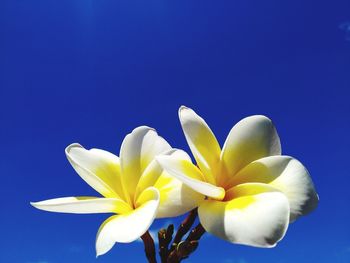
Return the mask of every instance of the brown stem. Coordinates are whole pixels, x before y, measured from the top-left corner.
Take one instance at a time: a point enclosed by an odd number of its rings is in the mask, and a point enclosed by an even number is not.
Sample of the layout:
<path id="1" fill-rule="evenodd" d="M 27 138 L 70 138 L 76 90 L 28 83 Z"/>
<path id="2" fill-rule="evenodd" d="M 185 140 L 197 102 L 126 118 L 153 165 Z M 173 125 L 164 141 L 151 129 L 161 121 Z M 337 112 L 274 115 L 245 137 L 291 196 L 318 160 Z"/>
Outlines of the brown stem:
<path id="1" fill-rule="evenodd" d="M 147 258 L 149 263 L 157 263 L 156 259 L 155 246 L 153 239 L 150 234 L 148 230 L 147 232 L 142 235 L 141 238 L 143 240 L 145 252 Z"/>
<path id="2" fill-rule="evenodd" d="M 198 213 L 197 208 L 192 210 L 191 210 L 189 214 L 184 220 L 181 224 L 176 234 L 172 244 L 171 251 L 174 250 L 179 243 L 182 239 L 185 234 L 189 231 L 194 222 L 196 218 Z"/>
<path id="3" fill-rule="evenodd" d="M 178 263 L 180 262 L 180 258 L 179 260 L 176 250 L 173 250 L 169 255 L 167 261 L 167 263 Z"/>
<path id="4" fill-rule="evenodd" d="M 199 241 L 199 240 L 206 231 L 205 230 L 201 224 L 200 223 L 193 229 L 192 229 L 190 233 L 186 239 L 186 241 Z"/>
<path id="5" fill-rule="evenodd" d="M 199 242 L 199 240 L 206 231 L 205 230 L 201 224 L 200 223 L 193 229 L 192 229 L 186 240 L 181 242 L 177 245 L 176 249 L 171 252 L 168 258 L 168 263 L 177 263 L 181 262 L 181 260 L 188 258 L 190 254 L 196 250 L 198 246 Z"/>
<path id="6" fill-rule="evenodd" d="M 177 263 L 186 258 L 194 251 L 195 251 L 198 246 L 198 242 L 201 237 L 205 232 L 204 228 L 200 223 L 194 228 L 191 231 L 185 240 L 181 241 L 188 232 L 192 226 L 198 214 L 197 209 L 193 209 L 187 217 L 181 224 L 177 233 L 175 237 L 166 262 L 169 263 Z"/>
<path id="7" fill-rule="evenodd" d="M 166 263 L 169 253 L 169 244 L 171 243 L 172 237 L 174 230 L 174 225 L 172 224 L 170 224 L 167 229 L 162 229 L 158 232 L 159 248 L 159 253 L 161 260 L 162 263 Z"/>

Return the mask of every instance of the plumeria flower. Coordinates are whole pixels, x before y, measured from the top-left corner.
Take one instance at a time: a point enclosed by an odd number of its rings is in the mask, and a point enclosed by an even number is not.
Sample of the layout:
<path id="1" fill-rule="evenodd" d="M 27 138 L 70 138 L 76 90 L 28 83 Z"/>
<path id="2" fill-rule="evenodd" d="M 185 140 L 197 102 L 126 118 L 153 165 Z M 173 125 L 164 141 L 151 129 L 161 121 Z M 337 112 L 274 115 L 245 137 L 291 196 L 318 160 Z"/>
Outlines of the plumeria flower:
<path id="1" fill-rule="evenodd" d="M 308 172 L 302 164 L 292 157 L 281 155 L 280 139 L 272 122 L 267 117 L 258 115 L 243 119 L 232 128 L 222 149 L 206 122 L 191 109 L 182 106 L 179 110 L 179 117 L 187 141 L 197 163 L 198 167 L 191 163 L 187 157 L 183 159 L 172 156 L 161 156 L 157 158 L 162 167 L 170 174 L 201 194 L 205 195 L 206 199 L 199 204 L 198 213 L 200 221 L 206 231 L 229 242 L 259 247 L 273 247 L 285 234 L 289 223 L 310 212 L 317 206 L 318 198 Z"/>
<path id="2" fill-rule="evenodd" d="M 181 182 L 165 173 L 156 161 L 155 156 L 162 153 L 168 156 L 174 156 L 178 158 L 187 158 L 181 151 L 172 149 L 170 145 L 152 129 L 148 127 L 142 126 L 137 128 L 125 137 L 120 150 L 120 158 L 113 154 L 103 150 L 97 149 L 86 150 L 80 144 L 73 144 L 67 147 L 65 151 L 68 159 L 72 166 L 82 179 L 104 197 L 68 197 L 52 199 L 31 204 L 38 209 L 55 212 L 83 214 L 94 213 L 111 213 L 118 214 L 109 217 L 99 228 L 96 240 L 96 252 L 98 256 L 108 252 L 116 242 L 127 243 L 136 240 L 146 232 L 155 218 L 170 217 L 182 214 L 196 207 L 203 196 L 190 189 Z"/>

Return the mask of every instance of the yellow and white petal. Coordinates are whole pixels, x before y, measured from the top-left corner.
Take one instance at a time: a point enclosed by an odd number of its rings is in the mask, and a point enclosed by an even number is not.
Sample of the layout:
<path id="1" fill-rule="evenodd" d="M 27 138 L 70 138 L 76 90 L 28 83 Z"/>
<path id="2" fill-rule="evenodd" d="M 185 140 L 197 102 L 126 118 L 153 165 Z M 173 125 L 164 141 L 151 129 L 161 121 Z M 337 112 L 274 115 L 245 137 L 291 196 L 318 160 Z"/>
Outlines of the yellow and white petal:
<path id="1" fill-rule="evenodd" d="M 150 201 L 156 200 L 159 201 L 160 199 L 160 194 L 158 190 L 154 187 L 150 187 L 146 189 L 145 189 L 139 196 L 135 202 L 135 208 L 141 207 L 144 204 Z"/>
<path id="2" fill-rule="evenodd" d="M 225 193 L 225 189 L 221 188 L 206 182 L 201 172 L 193 163 L 188 160 L 183 159 L 179 158 L 175 158 L 172 156 L 165 156 L 163 155 L 156 158 L 164 170 L 170 175 L 176 178 L 195 191 L 206 196 L 219 200 L 223 200 Z"/>
<path id="3" fill-rule="evenodd" d="M 174 217 L 184 214 L 193 209 L 197 207 L 204 200 L 205 196 L 195 191 L 180 181 L 166 173 L 163 173 L 161 177 L 156 181 L 155 188 L 159 189 L 160 195 L 160 203 L 157 214 L 157 218 L 161 218 Z"/>
<path id="4" fill-rule="evenodd" d="M 141 206 L 130 212 L 122 215 L 113 216 L 107 219 L 101 226 L 97 234 L 96 243 L 96 250 L 97 256 L 104 254 L 112 248 L 116 242 L 124 243 L 128 243 L 134 241 L 144 234 L 148 229 L 152 223 L 156 215 L 159 204 L 159 192 L 155 189 L 150 189 L 144 197 L 145 202 Z M 153 194 L 149 193 L 153 191 Z"/>
<path id="5" fill-rule="evenodd" d="M 221 149 L 219 144 L 215 136 L 205 121 L 191 109 L 184 106 L 181 106 L 179 110 L 179 117 L 185 137 L 198 165 L 207 179 L 210 183 L 215 184 L 215 179 L 214 175 L 218 167 L 220 156 Z"/>
<path id="6" fill-rule="evenodd" d="M 120 214 L 127 213 L 133 209 L 126 203 L 123 200 L 115 198 L 109 198 L 87 197 L 64 197 L 62 198 L 58 198 L 37 202 L 31 202 L 31 205 L 38 209 L 46 211 L 54 212 L 67 213 L 82 214 L 99 213 L 115 213 Z"/>
<path id="7" fill-rule="evenodd" d="M 96 149 L 86 150 L 80 145 L 75 143 L 68 146 L 65 151 L 67 158 L 75 170 L 81 177 L 86 182 L 99 193 L 106 197 L 114 197 L 123 198 L 122 186 L 120 176 L 120 166 L 118 157 L 106 151 Z"/>
<path id="8" fill-rule="evenodd" d="M 163 169 L 155 158 L 147 167 L 142 174 L 137 185 L 136 189 L 136 193 L 134 199 L 135 200 L 137 199 L 139 194 L 144 190 L 149 187 L 154 186 L 159 178 L 163 173 L 164 171 Z M 191 161 L 191 159 L 187 154 L 186 152 L 176 149 L 173 149 L 166 151 L 160 155 L 171 156 L 173 156 L 178 158 L 185 159 Z M 174 178 L 174 180 L 178 180 L 176 179 Z"/>
<path id="9" fill-rule="evenodd" d="M 316 208 L 318 203 L 318 196 L 316 192 L 310 176 L 306 168 L 297 160 L 288 156 L 272 156 L 257 160 L 251 163 L 243 169 L 237 174 L 235 176 L 230 183 L 232 185 L 249 182 L 257 182 L 269 184 L 278 189 L 286 195 L 290 204 L 290 220 L 293 221 L 299 217 L 299 216 L 307 214 Z"/>
<path id="10" fill-rule="evenodd" d="M 143 172 L 138 182 L 134 199 L 135 200 L 137 199 L 139 194 L 144 190 L 149 187 L 154 186 L 154 185 L 159 178 L 160 176 L 163 172 L 163 168 L 161 167 L 156 159 L 153 159 Z M 167 151 L 161 154 L 170 156 L 174 154 L 174 153 L 179 150 L 175 149 L 172 149 Z M 190 161 L 190 157 L 186 154 L 188 156 L 181 156 L 184 158 L 189 158 Z"/>
<path id="11" fill-rule="evenodd" d="M 226 191 L 225 197 L 223 201 L 230 201 L 238 197 L 246 196 L 250 196 L 268 192 L 281 192 L 276 188 L 268 184 L 262 183 L 252 182 L 248 182 L 250 183 L 243 183 L 232 187 Z"/>
<path id="12" fill-rule="evenodd" d="M 171 149 L 171 146 L 161 137 L 157 133 L 154 129 L 144 126 L 142 126 L 135 129 L 129 134 L 124 138 L 120 151 L 120 156 L 122 175 L 122 180 L 125 188 L 129 195 L 130 200 L 133 200 L 136 189 L 138 182 L 143 172 L 151 162 L 155 156 L 164 152 Z"/>
<path id="13" fill-rule="evenodd" d="M 165 172 L 157 161 L 155 159 L 145 170 L 141 177 L 137 188 L 137 192 L 140 193 L 145 189 L 153 185 L 160 193 L 160 204 L 157 213 L 157 218 L 172 217 L 181 215 L 189 211 L 198 206 L 201 201 L 204 200 L 204 196 L 196 192 L 185 185 L 179 180 Z M 187 160 L 191 163 L 191 158 L 184 151 L 173 149 L 161 155 L 171 156 L 174 158 L 178 158 Z M 136 197 L 138 197 L 137 193 Z"/>
<path id="14" fill-rule="evenodd" d="M 245 118 L 236 124 L 231 130 L 226 140 L 220 157 L 226 169 L 226 173 L 221 174 L 231 177 L 241 169 L 253 161 L 265 157 L 273 155 L 281 155 L 281 149 L 280 140 L 276 130 L 271 120 L 264 116 L 260 115 L 256 115 Z M 221 184 L 229 178 L 221 178 L 220 180 Z"/>
<path id="15" fill-rule="evenodd" d="M 271 247 L 275 246 L 277 242 L 283 238 L 288 227 L 289 221 L 289 204 L 285 195 L 270 187 L 265 187 L 261 185 L 250 184 L 238 186 L 234 189 L 230 190 L 233 199 L 228 201 L 205 200 L 199 207 L 198 212 L 200 221 L 206 231 L 218 237 L 233 243 L 259 247 Z"/>
<path id="16" fill-rule="evenodd" d="M 157 214 L 157 218 L 172 217 L 181 215 L 198 206 L 199 202 L 203 200 L 204 196 L 198 193 L 186 186 L 179 180 L 171 176 L 166 172 L 163 169 L 155 159 L 146 167 L 138 183 L 134 200 L 136 201 L 141 193 L 146 189 L 153 186 L 160 192 L 160 203 Z M 186 152 L 176 149 L 172 149 L 165 152 L 161 155 L 173 156 L 175 158 L 187 160 L 191 163 L 191 159 Z"/>

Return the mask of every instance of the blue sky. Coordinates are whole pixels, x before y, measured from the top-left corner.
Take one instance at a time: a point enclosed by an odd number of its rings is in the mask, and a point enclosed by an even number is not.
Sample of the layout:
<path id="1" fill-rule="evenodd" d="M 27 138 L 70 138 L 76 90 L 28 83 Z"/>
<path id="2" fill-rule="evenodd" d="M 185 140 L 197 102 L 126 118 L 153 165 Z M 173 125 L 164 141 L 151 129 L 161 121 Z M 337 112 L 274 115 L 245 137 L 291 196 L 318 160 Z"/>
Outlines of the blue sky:
<path id="1" fill-rule="evenodd" d="M 0 262 L 23 263 L 95 262 L 106 263 L 121 260 L 140 261 L 144 259 L 142 243 L 119 244 L 107 255 L 95 259 L 94 243 L 96 231 L 107 215 L 78 215 L 47 213 L 30 207 L 29 202 L 56 197 L 78 195 L 93 195 L 95 191 L 83 182 L 70 166 L 64 155 L 64 147 L 73 142 L 78 142 L 87 147 L 98 147 L 118 154 L 123 137 L 137 126 L 145 124 L 156 128 L 174 147 L 188 149 L 177 118 L 177 108 L 183 104 L 193 108 L 206 119 L 222 144 L 232 125 L 244 117 L 254 114 L 265 114 L 274 121 L 282 141 L 283 152 L 301 160 L 310 171 L 320 197 L 320 204 L 315 212 L 291 225 L 284 240 L 274 249 L 262 249 L 233 245 L 208 235 L 200 243 L 200 247 L 188 262 L 257 263 L 333 262 L 338 263 L 350 262 L 349 156 L 350 140 L 350 51 L 349 30 L 339 25 L 350 22 L 350 2 L 345 0 L 305 1 L 253 0 L 237 1 L 94 0 L 28 1 L 6 0 L 0 3 L 0 139 L 1 217 Z M 164 220 L 155 222 L 151 229 L 156 229 L 168 222 Z"/>

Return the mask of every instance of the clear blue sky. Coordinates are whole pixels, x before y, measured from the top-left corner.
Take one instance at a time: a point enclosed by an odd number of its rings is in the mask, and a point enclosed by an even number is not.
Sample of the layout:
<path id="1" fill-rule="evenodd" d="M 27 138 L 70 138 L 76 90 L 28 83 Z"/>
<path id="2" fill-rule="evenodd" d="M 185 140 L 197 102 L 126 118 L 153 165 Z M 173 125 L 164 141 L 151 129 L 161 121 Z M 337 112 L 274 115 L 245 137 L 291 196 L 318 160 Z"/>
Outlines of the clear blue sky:
<path id="1" fill-rule="evenodd" d="M 112 263 L 127 259 L 139 261 L 144 259 L 142 243 L 118 245 L 107 255 L 95 259 L 94 241 L 97 228 L 108 215 L 79 215 L 48 213 L 32 208 L 28 202 L 56 197 L 78 195 L 93 195 L 94 191 L 75 174 L 64 155 L 64 147 L 73 142 L 78 142 L 89 148 L 96 147 L 118 153 L 123 137 L 135 127 L 144 124 L 154 127 L 175 147 L 188 149 L 177 118 L 177 109 L 182 104 L 193 108 L 206 119 L 222 144 L 233 124 L 250 114 L 265 114 L 275 122 L 282 141 L 283 153 L 297 157 L 310 171 L 320 197 L 319 207 L 315 212 L 291 225 L 284 240 L 274 249 L 259 249 L 229 244 L 216 238 L 208 236 L 201 241 L 199 249 L 188 262 L 252 263 L 350 262 L 350 168 L 350 49 L 349 32 L 339 25 L 350 21 L 350 2 L 344 0 L 332 1 L 286 0 L 236 0 L 232 1 L 182 0 L 39 0 L 33 1 L 5 0 L 0 2 L 0 146 L 1 210 L 0 263 L 75 263 Z M 166 222 L 157 222 L 152 228 L 157 228 Z"/>

